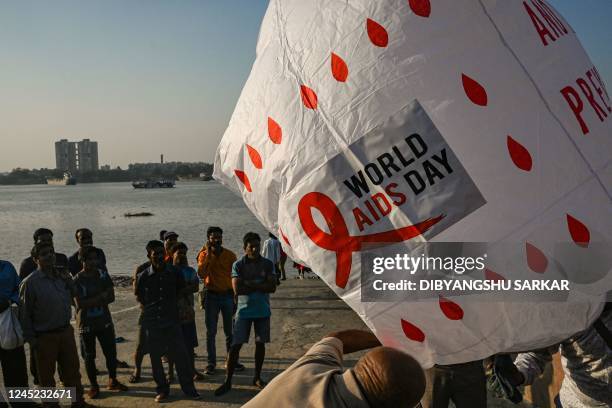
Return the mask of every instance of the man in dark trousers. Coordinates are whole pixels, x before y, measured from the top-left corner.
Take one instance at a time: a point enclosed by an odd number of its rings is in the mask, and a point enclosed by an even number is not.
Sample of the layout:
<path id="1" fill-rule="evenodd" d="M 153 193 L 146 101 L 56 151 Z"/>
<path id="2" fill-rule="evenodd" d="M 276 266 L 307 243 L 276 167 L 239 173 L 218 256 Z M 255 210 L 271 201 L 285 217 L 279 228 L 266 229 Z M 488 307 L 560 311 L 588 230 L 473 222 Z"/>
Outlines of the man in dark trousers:
<path id="1" fill-rule="evenodd" d="M 136 383 L 140 381 L 141 377 L 141 369 L 144 356 L 149 353 L 145 346 L 146 346 L 146 331 L 142 326 L 142 309 L 138 319 L 138 334 L 139 332 L 136 348 L 134 354 L 134 370 L 128 381 L 131 383 Z M 151 264 L 148 260 L 146 262 L 137 266 L 133 275 L 132 282 L 134 292 L 136 289 L 136 283 L 140 274 L 148 268 Z M 159 233 L 160 239 L 162 242 L 167 231 L 162 229 Z"/>
<path id="2" fill-rule="evenodd" d="M 234 324 L 233 340 L 228 359 L 226 381 L 215 391 L 215 395 L 220 396 L 231 390 L 233 374 L 235 370 L 242 344 L 248 343 L 251 327 L 253 325 L 255 334 L 255 371 L 252 384 L 261 389 L 265 387 L 266 383 L 261 377 L 261 372 L 265 356 L 265 343 L 270 343 L 270 317 L 271 313 L 269 295 L 276 290 L 276 276 L 273 263 L 260 255 L 261 239 L 257 233 L 249 232 L 244 236 L 243 240 L 245 255 L 234 263 L 232 270 L 232 282 L 234 291 L 238 298 L 237 312 Z"/>
<path id="3" fill-rule="evenodd" d="M 19 270 L 19 277 L 22 282 L 33 272 L 37 269 L 37 265 L 32 256 L 29 256 L 22 261 Z M 34 244 L 40 242 L 53 245 L 53 232 L 46 228 L 38 228 L 33 235 Z M 68 259 L 65 254 L 55 253 L 55 266 L 58 271 L 62 272 L 68 268 Z M 30 348 L 30 372 L 33 378 L 33 383 L 38 386 L 38 379 L 36 359 L 32 348 Z"/>
<path id="4" fill-rule="evenodd" d="M 173 266 L 164 262 L 164 244 L 160 241 L 150 241 L 146 247 L 149 260 L 151 264 L 148 268 L 138 275 L 135 287 L 135 292 L 138 302 L 143 306 L 142 319 L 142 327 L 145 331 L 146 341 L 146 346 L 150 356 L 154 379 L 157 385 L 156 389 L 157 393 L 155 400 L 159 402 L 167 401 L 169 395 L 169 387 L 160 358 L 167 354 L 175 363 L 181 388 L 188 397 L 195 399 L 200 398 L 194 386 L 192 369 L 182 335 L 179 319 L 177 300 L 186 293 L 186 284 L 180 272 Z"/>
<path id="5" fill-rule="evenodd" d="M 93 234 L 91 230 L 87 228 L 81 228 L 76 230 L 75 235 L 75 239 L 79 246 L 78 250 L 68 258 L 68 269 L 71 275 L 74 277 L 82 270 L 82 260 L 80 254 L 86 248 L 93 247 Z M 106 263 L 106 257 L 104 251 L 100 248 L 96 247 L 95 249 L 98 255 L 98 267 L 108 273 L 108 269 Z M 117 360 L 117 366 L 121 368 L 128 368 L 129 366 L 125 361 Z"/>
<path id="6" fill-rule="evenodd" d="M 50 243 L 42 241 L 36 244 L 32 250 L 32 256 L 39 268 L 32 273 L 20 284 L 20 318 L 25 340 L 33 350 L 37 365 L 39 385 L 43 387 L 55 387 L 55 377 L 56 365 L 61 373 L 61 380 L 66 388 L 75 387 L 76 391 L 76 401 L 72 406 L 89 406 L 83 402 L 83 388 L 81 382 L 79 362 L 74 335 L 74 331 L 70 323 L 72 312 L 72 299 L 75 294 L 74 284 L 66 270 L 57 270 L 56 265 L 56 259 L 53 247 Z"/>
<path id="7" fill-rule="evenodd" d="M 99 250 L 92 246 L 88 246 L 81 249 L 82 269 L 74 278 L 76 290 L 75 302 L 77 311 L 76 315 L 77 325 L 79 329 L 81 344 L 81 352 L 90 383 L 89 398 L 97 398 L 99 394 L 99 387 L 97 379 L 97 370 L 95 365 L 96 353 L 96 338 L 99 343 L 105 358 L 108 375 L 108 384 L 107 389 L 111 391 L 127 391 L 127 387 L 119 382 L 116 377 L 117 365 L 117 357 L 114 326 L 108 305 L 115 301 L 113 283 L 107 271 L 99 267 Z"/>

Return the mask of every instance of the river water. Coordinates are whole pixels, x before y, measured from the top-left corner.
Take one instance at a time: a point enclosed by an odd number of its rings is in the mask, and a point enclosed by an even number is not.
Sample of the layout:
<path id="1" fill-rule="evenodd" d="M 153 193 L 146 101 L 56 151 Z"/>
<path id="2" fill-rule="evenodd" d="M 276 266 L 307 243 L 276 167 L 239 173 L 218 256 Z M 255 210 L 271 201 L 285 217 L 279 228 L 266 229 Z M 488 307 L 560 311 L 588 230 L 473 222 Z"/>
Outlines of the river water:
<path id="1" fill-rule="evenodd" d="M 18 268 L 22 259 L 28 256 L 33 244 L 32 233 L 36 228 L 45 227 L 53 231 L 56 251 L 70 255 L 76 251 L 75 230 L 82 227 L 90 228 L 94 234 L 94 244 L 105 251 L 110 274 L 117 275 L 131 275 L 138 264 L 146 261 L 145 244 L 152 239 L 157 239 L 161 229 L 176 231 L 189 248 L 189 261 L 193 266 L 197 252 L 205 241 L 205 231 L 208 226 L 217 225 L 224 229 L 224 246 L 232 250 L 239 256 L 242 252 L 242 236 L 249 231 L 258 232 L 264 239 L 267 235 L 265 229 L 246 207 L 240 198 L 220 184 L 213 182 L 178 182 L 175 189 L 133 189 L 130 183 L 111 183 L 79 184 L 75 186 L 53 186 L 45 185 L 23 186 L 0 186 L 0 259 L 9 260 Z M 124 213 L 149 212 L 154 216 L 125 218 Z"/>

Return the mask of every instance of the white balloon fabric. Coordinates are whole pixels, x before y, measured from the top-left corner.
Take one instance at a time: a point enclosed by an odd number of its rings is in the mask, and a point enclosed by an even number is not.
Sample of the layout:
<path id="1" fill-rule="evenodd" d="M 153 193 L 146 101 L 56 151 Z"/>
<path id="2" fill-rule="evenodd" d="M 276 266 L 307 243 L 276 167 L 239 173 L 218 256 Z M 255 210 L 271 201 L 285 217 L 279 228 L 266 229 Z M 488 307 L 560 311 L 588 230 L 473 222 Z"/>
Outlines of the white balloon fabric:
<path id="1" fill-rule="evenodd" d="M 584 296 L 565 302 L 479 302 L 469 296 L 422 301 L 362 302 L 362 253 L 371 250 L 381 254 L 409 253 L 425 242 L 486 242 L 489 256 L 484 278 L 492 280 L 537 273 L 543 276 L 572 268 L 558 254 L 558 243 L 571 243 L 584 257 L 599 244 L 609 248 L 612 241 L 612 103 L 602 80 L 567 21 L 544 0 L 353 0 L 271 0 L 262 25 L 254 65 L 217 152 L 214 177 L 237 193 L 265 227 L 279 235 L 287 254 L 311 267 L 363 319 L 384 344 L 412 353 L 425 366 L 473 361 L 499 352 L 525 350 L 551 345 L 587 327 L 600 313 L 603 293 L 611 288 L 609 267 L 602 276 L 583 282 Z"/>

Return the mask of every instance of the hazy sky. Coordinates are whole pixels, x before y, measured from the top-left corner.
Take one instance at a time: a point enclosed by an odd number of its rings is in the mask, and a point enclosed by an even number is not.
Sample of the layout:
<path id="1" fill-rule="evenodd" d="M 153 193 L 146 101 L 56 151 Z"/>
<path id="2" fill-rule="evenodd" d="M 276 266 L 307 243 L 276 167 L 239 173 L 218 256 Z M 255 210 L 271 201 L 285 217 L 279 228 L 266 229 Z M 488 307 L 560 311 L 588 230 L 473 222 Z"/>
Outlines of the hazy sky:
<path id="1" fill-rule="evenodd" d="M 53 142 L 61 138 L 76 140 L 90 138 L 99 142 L 100 163 L 124 166 L 131 162 L 157 161 L 161 152 L 168 161 L 212 161 L 216 147 L 225 129 L 255 56 L 255 46 L 260 25 L 268 0 L 56 0 L 52 1 L 0 0 L 0 161 L 0 172 L 17 167 L 55 167 Z M 550 0 L 573 26 L 611 91 L 612 84 L 612 0 Z"/>

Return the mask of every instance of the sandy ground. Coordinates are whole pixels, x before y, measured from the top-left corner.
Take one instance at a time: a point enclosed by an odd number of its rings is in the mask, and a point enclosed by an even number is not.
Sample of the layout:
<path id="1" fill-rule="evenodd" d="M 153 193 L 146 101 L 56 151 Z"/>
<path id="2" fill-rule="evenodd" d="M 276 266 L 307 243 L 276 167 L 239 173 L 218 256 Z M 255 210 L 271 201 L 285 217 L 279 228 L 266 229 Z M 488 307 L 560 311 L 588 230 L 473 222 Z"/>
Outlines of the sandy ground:
<path id="1" fill-rule="evenodd" d="M 319 280 L 310 279 L 302 280 L 291 279 L 284 282 L 272 296 L 271 342 L 267 348 L 263 372 L 264 379 L 271 379 L 294 362 L 315 342 L 329 332 L 352 328 L 367 328 L 352 310 Z M 250 385 L 253 374 L 253 360 L 254 346 L 250 344 L 243 347 L 240 361 L 247 367 L 244 372 L 235 374 L 233 391 L 221 397 L 215 397 L 212 392 L 223 381 L 224 338 L 220 321 L 217 339 L 218 361 L 217 374 L 195 384 L 202 397 L 200 401 L 182 400 L 182 393 L 177 383 L 172 384 L 170 405 L 178 407 L 238 407 L 257 394 L 257 389 Z M 111 306 L 117 336 L 125 338 L 125 342 L 117 344 L 118 358 L 133 365 L 133 354 L 138 333 L 137 320 L 139 309 L 130 290 L 117 287 L 116 300 Z M 139 407 L 160 406 L 154 402 L 155 386 L 151 376 L 150 362 L 147 355 L 144 361 L 141 383 L 131 384 L 128 392 L 119 394 L 106 391 L 102 386 L 100 398 L 89 402 L 98 407 Z M 196 366 L 202 372 L 206 366 L 205 331 L 203 312 L 196 307 L 196 320 L 200 345 L 196 350 Z M 106 381 L 102 353 L 98 346 L 98 367 L 100 374 L 98 381 L 103 386 Z M 504 401 L 490 398 L 490 407 L 518 407 Z M 132 369 L 118 369 L 118 379 L 126 384 Z M 346 355 L 345 364 L 351 367 L 361 354 Z M 84 377 L 83 382 L 86 390 L 89 382 Z M 85 375 L 83 363 L 80 372 Z"/>

